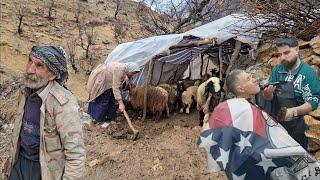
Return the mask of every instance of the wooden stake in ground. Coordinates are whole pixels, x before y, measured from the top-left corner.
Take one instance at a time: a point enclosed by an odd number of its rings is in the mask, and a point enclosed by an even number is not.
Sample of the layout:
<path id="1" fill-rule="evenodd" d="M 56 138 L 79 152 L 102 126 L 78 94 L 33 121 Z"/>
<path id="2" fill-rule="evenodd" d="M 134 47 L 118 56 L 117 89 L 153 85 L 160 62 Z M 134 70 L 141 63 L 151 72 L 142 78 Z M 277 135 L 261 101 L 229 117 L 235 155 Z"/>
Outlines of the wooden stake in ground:
<path id="1" fill-rule="evenodd" d="M 138 138 L 139 132 L 139 131 L 134 128 L 128 115 L 126 111 L 124 109 L 123 113 L 127 121 L 130 128 L 133 132 L 134 133 L 133 137 L 133 141 L 134 141 Z"/>
<path id="2" fill-rule="evenodd" d="M 143 114 L 142 121 L 145 121 L 146 119 L 147 103 L 147 90 L 149 83 L 150 83 L 153 72 L 153 67 L 154 59 L 151 59 L 149 62 L 148 72 L 147 76 L 147 80 L 145 82 L 144 97 L 144 101 Z"/>

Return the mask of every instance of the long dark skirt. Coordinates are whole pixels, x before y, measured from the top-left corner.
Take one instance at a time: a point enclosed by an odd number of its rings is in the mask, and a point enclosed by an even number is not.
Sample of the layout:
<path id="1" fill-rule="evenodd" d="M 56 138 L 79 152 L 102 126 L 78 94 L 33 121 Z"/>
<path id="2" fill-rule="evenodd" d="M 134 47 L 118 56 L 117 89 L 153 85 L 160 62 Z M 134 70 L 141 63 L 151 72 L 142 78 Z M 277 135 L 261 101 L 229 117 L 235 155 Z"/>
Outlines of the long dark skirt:
<path id="1" fill-rule="evenodd" d="M 99 122 L 104 122 L 107 120 L 114 120 L 116 117 L 116 113 L 117 107 L 115 103 L 116 101 L 113 94 L 112 89 L 109 89 L 102 94 L 93 102 L 89 102 L 88 111 L 92 118 Z"/>
<path id="2" fill-rule="evenodd" d="M 34 158 L 30 156 L 31 157 L 27 158 L 27 155 L 21 155 L 21 152 L 16 163 L 11 170 L 9 180 L 41 180 L 41 168 L 40 163 L 41 162 L 32 160 Z"/>

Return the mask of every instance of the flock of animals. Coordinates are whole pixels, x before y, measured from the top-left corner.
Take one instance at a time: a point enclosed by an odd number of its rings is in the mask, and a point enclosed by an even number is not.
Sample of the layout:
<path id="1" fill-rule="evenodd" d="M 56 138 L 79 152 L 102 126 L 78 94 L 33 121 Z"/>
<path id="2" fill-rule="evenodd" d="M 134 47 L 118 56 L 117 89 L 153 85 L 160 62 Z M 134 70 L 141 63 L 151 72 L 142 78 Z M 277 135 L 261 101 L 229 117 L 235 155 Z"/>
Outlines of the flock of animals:
<path id="1" fill-rule="evenodd" d="M 157 86 L 147 86 L 147 112 L 151 113 L 156 121 L 160 119 L 163 112 L 165 112 L 167 117 L 171 116 L 169 112 L 180 111 L 180 113 L 186 112 L 185 113 L 189 114 L 191 108 L 196 108 L 199 112 L 199 125 L 203 126 L 202 125 L 204 120 L 206 122 L 209 118 L 210 113 L 212 112 L 214 108 L 219 102 L 221 94 L 222 88 L 222 81 L 217 77 L 219 72 L 212 72 L 212 77 L 208 78 L 208 79 L 201 83 L 197 80 L 186 80 L 180 81 L 176 84 L 160 84 Z M 145 87 L 137 87 L 134 85 L 130 85 L 130 89 L 131 105 L 133 109 L 138 113 L 143 109 L 144 105 L 144 97 Z"/>

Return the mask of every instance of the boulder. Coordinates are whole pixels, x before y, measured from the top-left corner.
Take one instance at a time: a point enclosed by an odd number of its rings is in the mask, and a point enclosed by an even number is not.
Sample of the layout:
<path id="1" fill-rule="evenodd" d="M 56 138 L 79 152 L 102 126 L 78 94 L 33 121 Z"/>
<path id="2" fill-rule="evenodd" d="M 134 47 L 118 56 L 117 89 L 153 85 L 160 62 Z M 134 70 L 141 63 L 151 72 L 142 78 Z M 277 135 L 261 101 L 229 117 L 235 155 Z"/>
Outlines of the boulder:
<path id="1" fill-rule="evenodd" d="M 304 59 L 313 55 L 313 53 L 314 53 L 312 48 L 308 48 L 304 49 L 300 49 L 299 51 L 299 54 L 300 58 Z"/>
<path id="2" fill-rule="evenodd" d="M 317 53 L 315 54 L 320 55 L 320 47 L 316 48 L 313 48 L 314 53 Z"/>
<path id="3" fill-rule="evenodd" d="M 308 114 L 313 117 L 319 119 L 320 119 L 320 106 L 319 108 L 314 111 L 313 111 L 309 113 Z M 320 125 L 320 120 L 318 121 L 319 123 Z"/>
<path id="4" fill-rule="evenodd" d="M 271 58 L 276 56 L 278 52 L 276 46 L 271 44 L 265 44 L 261 46 L 258 50 L 258 54 L 259 54 L 257 59 L 257 63 L 264 62 L 268 62 Z"/>
<path id="5" fill-rule="evenodd" d="M 320 150 L 320 148 L 319 144 L 318 144 L 313 141 L 309 141 L 308 144 L 308 148 L 307 148 L 309 152 L 314 152 Z"/>
<path id="6" fill-rule="evenodd" d="M 314 49 L 319 49 L 320 51 L 320 35 L 319 35 L 315 37 L 309 41 L 310 46 Z"/>
<path id="7" fill-rule="evenodd" d="M 85 127 L 87 129 L 91 129 L 91 128 L 93 124 L 92 120 L 86 120 L 82 122 L 83 127 Z"/>
<path id="8" fill-rule="evenodd" d="M 305 115 L 304 118 L 304 119 L 309 128 L 310 129 L 306 131 L 305 134 L 309 139 L 309 143 L 308 150 L 312 151 L 319 150 L 320 148 L 320 130 L 319 132 L 320 126 L 320 121 L 313 117 L 309 115 Z"/>
<path id="9" fill-rule="evenodd" d="M 318 160 L 320 160 L 320 151 L 317 151 L 316 155 L 315 153 L 315 158 Z"/>
<path id="10" fill-rule="evenodd" d="M 100 160 L 96 159 L 92 160 L 89 164 L 89 167 L 93 167 L 99 164 L 100 162 Z"/>
<path id="11" fill-rule="evenodd" d="M 281 63 L 281 61 L 279 57 L 275 57 L 271 58 L 268 62 L 268 65 L 269 63 L 272 67 L 276 66 L 276 65 Z"/>
<path id="12" fill-rule="evenodd" d="M 311 64 L 313 59 L 313 57 L 311 56 L 309 56 L 302 59 L 306 62 L 306 63 Z"/>

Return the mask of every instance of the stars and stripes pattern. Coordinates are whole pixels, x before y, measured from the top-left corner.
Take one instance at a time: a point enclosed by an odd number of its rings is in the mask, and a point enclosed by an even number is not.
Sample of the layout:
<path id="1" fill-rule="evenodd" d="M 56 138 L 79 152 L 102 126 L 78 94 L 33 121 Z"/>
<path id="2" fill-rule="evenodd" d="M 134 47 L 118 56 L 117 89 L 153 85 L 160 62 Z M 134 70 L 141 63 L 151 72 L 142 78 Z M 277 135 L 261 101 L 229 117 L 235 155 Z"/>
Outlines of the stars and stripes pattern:
<path id="1" fill-rule="evenodd" d="M 198 140 L 198 146 L 206 149 L 219 166 L 226 172 L 228 179 L 238 180 L 239 179 L 270 179 L 270 174 L 275 168 L 283 166 L 291 167 L 295 161 L 289 157 L 290 153 L 284 156 L 281 153 L 283 149 L 294 149 L 291 153 L 293 154 L 306 153 L 304 149 L 289 136 L 282 126 L 277 123 L 269 116 L 254 105 L 249 103 L 247 100 L 240 98 L 231 99 L 219 104 L 210 116 L 208 128 L 203 130 Z M 266 153 L 266 150 L 277 150 L 270 153 Z"/>

